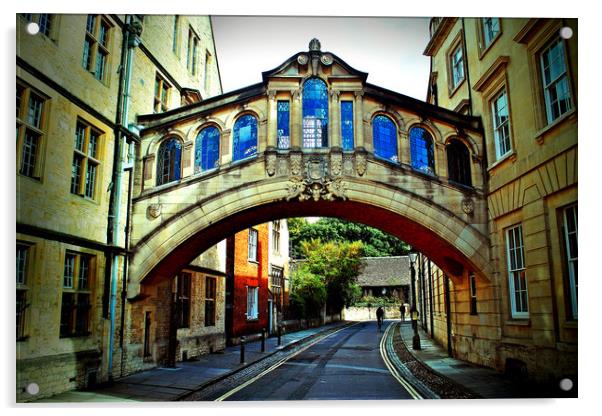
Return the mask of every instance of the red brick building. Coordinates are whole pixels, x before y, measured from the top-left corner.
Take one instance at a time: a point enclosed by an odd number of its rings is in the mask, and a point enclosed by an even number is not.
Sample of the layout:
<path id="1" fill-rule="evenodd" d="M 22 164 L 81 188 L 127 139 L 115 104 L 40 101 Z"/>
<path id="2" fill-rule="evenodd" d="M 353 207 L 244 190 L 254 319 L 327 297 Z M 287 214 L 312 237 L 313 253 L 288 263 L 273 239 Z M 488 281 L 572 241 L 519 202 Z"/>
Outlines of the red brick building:
<path id="1" fill-rule="evenodd" d="M 269 278 L 268 255 L 268 223 L 252 227 L 238 233 L 233 237 L 229 238 L 227 244 L 227 281 L 226 296 L 227 307 L 226 328 L 227 338 L 230 342 L 237 343 L 240 336 L 260 333 L 263 328 L 268 328 L 268 288 Z"/>

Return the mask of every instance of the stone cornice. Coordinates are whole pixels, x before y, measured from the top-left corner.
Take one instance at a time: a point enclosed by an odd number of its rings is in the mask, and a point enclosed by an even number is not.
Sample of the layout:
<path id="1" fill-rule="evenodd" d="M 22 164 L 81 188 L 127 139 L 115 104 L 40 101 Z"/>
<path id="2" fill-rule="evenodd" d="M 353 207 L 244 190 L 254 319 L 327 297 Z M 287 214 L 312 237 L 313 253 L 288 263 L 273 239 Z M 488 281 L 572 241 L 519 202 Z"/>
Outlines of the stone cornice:
<path id="1" fill-rule="evenodd" d="M 432 36 L 423 53 L 424 55 L 429 56 L 434 56 L 438 51 L 441 46 L 457 20 L 457 17 L 444 17 L 441 21 L 435 32 Z"/>

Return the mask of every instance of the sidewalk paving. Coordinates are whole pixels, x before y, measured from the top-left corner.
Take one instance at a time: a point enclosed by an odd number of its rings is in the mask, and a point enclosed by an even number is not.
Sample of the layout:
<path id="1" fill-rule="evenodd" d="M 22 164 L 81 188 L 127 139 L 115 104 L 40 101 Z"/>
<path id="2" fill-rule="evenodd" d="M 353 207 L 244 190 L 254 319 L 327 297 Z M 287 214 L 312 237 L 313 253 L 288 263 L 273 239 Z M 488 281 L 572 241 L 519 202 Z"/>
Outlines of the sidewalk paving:
<path id="1" fill-rule="evenodd" d="M 177 368 L 157 368 L 140 372 L 117 380 L 111 386 L 103 386 L 91 391 L 69 391 L 51 397 L 38 400 L 31 403 L 94 402 L 122 402 L 173 401 L 187 394 L 261 360 L 288 346 L 295 344 L 313 335 L 346 325 L 345 320 L 315 328 L 289 333 L 282 335 L 282 343 L 279 349 L 277 345 L 277 337 L 267 338 L 265 352 L 261 353 L 261 344 L 260 340 L 245 343 L 245 364 L 240 364 L 240 346 L 228 347 L 223 351 L 201 356 L 197 360 L 177 363 Z"/>
<path id="2" fill-rule="evenodd" d="M 437 373 L 470 390 L 483 398 L 515 398 L 524 397 L 525 392 L 520 390 L 518 386 L 493 369 L 472 364 L 465 361 L 447 356 L 447 350 L 434 341 L 430 336 L 419 327 L 418 331 L 421 339 L 421 350 L 412 350 L 412 338 L 414 334 L 410 321 L 405 321 L 400 327 L 401 336 L 409 352 Z"/>

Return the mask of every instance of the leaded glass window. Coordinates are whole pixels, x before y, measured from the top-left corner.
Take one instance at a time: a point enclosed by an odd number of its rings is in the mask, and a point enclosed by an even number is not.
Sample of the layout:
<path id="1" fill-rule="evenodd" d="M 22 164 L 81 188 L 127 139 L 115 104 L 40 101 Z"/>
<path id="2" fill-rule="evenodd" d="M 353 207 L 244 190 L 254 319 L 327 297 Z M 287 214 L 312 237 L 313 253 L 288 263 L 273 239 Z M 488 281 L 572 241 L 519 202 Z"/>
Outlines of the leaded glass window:
<path id="1" fill-rule="evenodd" d="M 220 133 L 218 129 L 212 125 L 203 129 L 198 135 L 195 142 L 195 163 L 194 167 L 195 173 L 197 173 L 215 168 L 219 166 L 219 153 Z"/>
<path id="2" fill-rule="evenodd" d="M 277 138 L 278 148 L 283 149 L 290 148 L 290 105 L 289 101 L 277 101 Z"/>
<path id="3" fill-rule="evenodd" d="M 397 132 L 396 127 L 392 120 L 388 117 L 383 115 L 377 115 L 373 121 L 373 137 L 374 151 L 375 155 L 393 162 L 399 162 L 397 151 Z"/>
<path id="4" fill-rule="evenodd" d="M 328 147 L 328 88 L 325 82 L 318 78 L 310 78 L 303 84 L 303 103 L 302 107 L 303 121 L 303 147 L 308 148 Z"/>
<path id="5" fill-rule="evenodd" d="M 353 101 L 341 101 L 341 130 L 342 144 L 343 150 L 352 150 L 354 147 L 354 129 L 353 122 L 354 124 L 353 109 Z"/>
<path id="6" fill-rule="evenodd" d="M 233 151 L 233 161 L 241 160 L 253 156 L 257 154 L 257 119 L 252 115 L 244 115 L 237 120 L 234 126 Z"/>
<path id="7" fill-rule="evenodd" d="M 171 138 L 164 141 L 160 146 L 158 154 L 157 175 L 157 185 L 160 185 L 179 180 L 181 173 L 180 165 L 181 163 L 181 154 L 182 146 L 179 140 L 175 138 Z"/>
<path id="8" fill-rule="evenodd" d="M 429 174 L 434 175 L 435 171 L 434 160 L 434 147 L 431 135 L 423 127 L 415 127 L 410 130 L 409 138 L 410 136 L 410 142 L 411 162 L 412 168 Z"/>
<path id="9" fill-rule="evenodd" d="M 467 147 L 460 141 L 456 139 L 452 139 L 446 148 L 448 164 L 448 174 L 449 180 L 464 185 L 471 186 L 470 154 Z"/>
<path id="10" fill-rule="evenodd" d="M 571 98 L 565 58 L 565 50 L 563 40 L 558 37 L 551 45 L 547 47 L 541 55 L 541 67 L 547 118 L 549 124 L 567 112 L 572 108 Z"/>

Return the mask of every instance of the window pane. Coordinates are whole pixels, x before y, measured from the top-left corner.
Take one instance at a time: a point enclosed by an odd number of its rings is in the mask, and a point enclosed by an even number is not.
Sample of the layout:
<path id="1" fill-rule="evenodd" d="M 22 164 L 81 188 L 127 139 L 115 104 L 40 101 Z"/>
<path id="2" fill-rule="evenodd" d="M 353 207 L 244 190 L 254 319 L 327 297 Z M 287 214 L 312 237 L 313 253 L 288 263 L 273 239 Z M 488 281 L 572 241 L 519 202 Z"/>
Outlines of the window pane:
<path id="1" fill-rule="evenodd" d="M 25 312 L 27 305 L 27 290 L 17 290 L 16 293 L 16 336 L 18 340 L 24 336 L 24 327 L 25 323 L 24 320 L 25 316 Z"/>
<path id="2" fill-rule="evenodd" d="M 85 196 L 89 198 L 94 198 L 94 194 L 96 178 L 97 166 L 89 161 L 87 165 L 87 170 L 85 188 Z"/>
<path id="3" fill-rule="evenodd" d="M 28 246 L 21 246 L 17 245 L 16 252 L 16 284 L 26 284 L 26 272 L 27 256 Z"/>
<path id="4" fill-rule="evenodd" d="M 30 93 L 27 122 L 30 125 L 37 128 L 40 128 L 42 114 L 43 100 L 36 95 Z"/>
<path id="5" fill-rule="evenodd" d="M 90 135 L 88 146 L 88 156 L 95 158 L 97 158 L 97 151 L 99 138 L 100 134 L 92 129 L 91 128 Z"/>
<path id="6" fill-rule="evenodd" d="M 391 119 L 383 115 L 377 115 L 373 121 L 373 142 L 375 155 L 393 162 L 398 162 L 397 147 L 397 133 L 395 125 Z"/>
<path id="7" fill-rule="evenodd" d="M 75 260 L 76 256 L 67 252 L 65 259 L 63 279 L 63 288 L 73 288 L 73 278 L 74 274 Z"/>
<path id="8" fill-rule="evenodd" d="M 37 160 L 37 154 L 39 139 L 39 134 L 38 134 L 28 129 L 26 129 L 23 147 L 21 169 L 21 174 L 32 177 L 34 177 L 35 172 L 35 168 Z"/>
<path id="9" fill-rule="evenodd" d="M 195 145 L 195 173 L 215 168 L 219 166 L 219 149 L 220 135 L 219 130 L 215 127 L 211 126 L 203 129 L 196 138 Z"/>
<path id="10" fill-rule="evenodd" d="M 233 153 L 233 161 L 241 160 L 254 155 L 257 153 L 257 121 L 255 117 L 251 115 L 244 115 L 237 120 L 234 126 Z"/>
<path id="11" fill-rule="evenodd" d="M 92 63 L 91 60 L 91 46 L 92 46 L 91 42 L 87 37 L 84 41 L 83 51 L 83 55 L 82 64 L 85 69 L 89 71 L 91 68 Z"/>
<path id="12" fill-rule="evenodd" d="M 91 34 L 94 34 L 94 29 L 96 20 L 96 16 L 94 15 L 88 15 L 87 20 L 86 27 L 86 31 Z"/>
<path id="13" fill-rule="evenodd" d="M 341 128 L 342 144 L 343 150 L 352 150 L 354 147 L 354 128 L 353 105 L 353 101 L 341 101 Z"/>
<path id="14" fill-rule="evenodd" d="M 90 260 L 88 256 L 82 255 L 80 258 L 79 272 L 78 285 L 78 290 L 84 290 L 88 289 L 89 273 Z"/>
<path id="15" fill-rule="evenodd" d="M 77 295 L 76 315 L 75 328 L 75 333 L 79 335 L 87 335 L 89 328 L 89 320 L 90 300 L 90 296 L 87 294 L 81 294 L 81 293 Z"/>
<path id="16" fill-rule="evenodd" d="M 285 149 L 290 147 L 290 108 L 289 101 L 277 101 L 277 132 L 278 148 Z"/>
<path id="17" fill-rule="evenodd" d="M 48 36 L 50 35 L 51 27 L 52 15 L 48 14 L 40 14 L 39 17 L 39 31 L 45 35 Z"/>
<path id="18" fill-rule="evenodd" d="M 172 138 L 163 142 L 159 148 L 158 157 L 159 162 L 157 166 L 157 185 L 165 184 L 180 179 L 181 148 L 182 146 L 178 139 Z"/>
<path id="19" fill-rule="evenodd" d="M 419 127 L 415 127 L 410 130 L 410 140 L 411 162 L 413 168 L 420 171 L 433 175 L 434 175 L 434 154 L 433 141 L 429 133 L 423 128 Z"/>
<path id="20" fill-rule="evenodd" d="M 80 187 L 82 171 L 83 158 L 78 155 L 74 155 L 72 164 L 71 183 L 71 187 L 70 192 L 74 194 L 80 194 Z"/>
<path id="21" fill-rule="evenodd" d="M 312 148 L 328 146 L 328 88 L 325 82 L 318 78 L 310 78 L 304 83 L 302 96 L 303 98 L 302 110 L 303 118 L 303 147 Z"/>
<path id="22" fill-rule="evenodd" d="M 65 293 L 65 291 L 62 295 L 60 333 L 61 336 L 68 336 L 72 334 L 73 330 L 73 316 L 75 304 L 74 295 L 73 293 Z"/>
<path id="23" fill-rule="evenodd" d="M 96 59 L 96 63 L 95 76 L 98 80 L 104 80 L 106 61 L 106 53 L 100 50 L 99 49 Z"/>
<path id="24" fill-rule="evenodd" d="M 108 36 L 109 27 L 108 26 L 105 22 L 101 20 L 101 22 L 99 30 L 99 34 L 98 39 L 100 43 L 101 44 L 106 47 L 107 46 Z"/>
<path id="25" fill-rule="evenodd" d="M 462 142 L 456 139 L 452 139 L 446 148 L 448 163 L 448 176 L 451 181 L 469 186 L 471 185 L 470 156 L 468 149 Z"/>
<path id="26" fill-rule="evenodd" d="M 83 152 L 84 149 L 85 137 L 86 126 L 80 123 L 77 123 L 76 127 L 75 142 L 75 148 L 78 150 Z"/>

